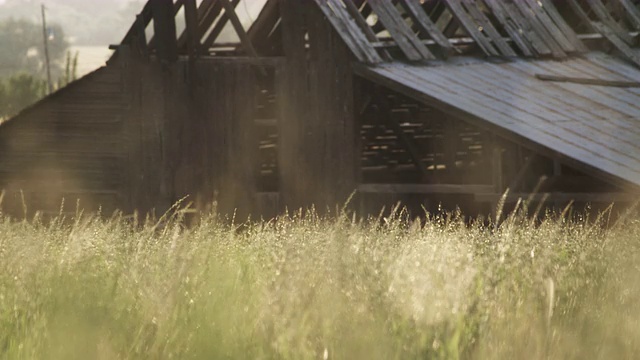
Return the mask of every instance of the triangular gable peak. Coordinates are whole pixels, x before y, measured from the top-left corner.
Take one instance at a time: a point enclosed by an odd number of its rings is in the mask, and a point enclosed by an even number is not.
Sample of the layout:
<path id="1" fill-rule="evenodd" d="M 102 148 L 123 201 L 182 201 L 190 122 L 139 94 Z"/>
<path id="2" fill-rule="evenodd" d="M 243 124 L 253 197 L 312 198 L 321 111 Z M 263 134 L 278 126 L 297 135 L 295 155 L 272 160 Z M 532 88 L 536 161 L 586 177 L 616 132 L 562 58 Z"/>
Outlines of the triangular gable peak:
<path id="1" fill-rule="evenodd" d="M 629 0 L 412 0 L 308 0 L 315 4 L 358 61 L 369 65 L 396 60 L 419 62 L 442 60 L 458 55 L 468 55 L 509 58 L 517 57 L 561 59 L 609 46 L 614 48 L 627 59 L 640 65 L 640 57 L 632 48 L 640 29 L 640 9 Z M 281 54 L 281 6 L 288 6 L 285 2 L 276 0 L 155 0 L 147 2 L 122 42 L 125 46 L 135 44 L 143 51 L 173 60 L 179 55 L 270 56 Z"/>

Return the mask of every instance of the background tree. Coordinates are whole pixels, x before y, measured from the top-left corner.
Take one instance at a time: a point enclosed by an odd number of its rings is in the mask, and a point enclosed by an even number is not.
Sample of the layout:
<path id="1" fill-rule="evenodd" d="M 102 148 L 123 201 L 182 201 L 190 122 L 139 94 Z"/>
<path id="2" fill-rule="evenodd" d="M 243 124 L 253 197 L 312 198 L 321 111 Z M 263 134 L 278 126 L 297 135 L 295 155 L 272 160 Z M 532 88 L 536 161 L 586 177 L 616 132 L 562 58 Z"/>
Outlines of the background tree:
<path id="1" fill-rule="evenodd" d="M 0 22 L 0 78 L 5 78 L 18 72 L 25 72 L 39 76 L 45 75 L 45 61 L 44 57 L 42 28 L 40 24 L 23 19 L 15 19 L 11 18 Z M 49 51 L 52 68 L 52 73 L 55 78 L 60 75 L 65 54 L 69 44 L 65 39 L 64 32 L 61 26 L 57 24 L 49 24 Z"/>

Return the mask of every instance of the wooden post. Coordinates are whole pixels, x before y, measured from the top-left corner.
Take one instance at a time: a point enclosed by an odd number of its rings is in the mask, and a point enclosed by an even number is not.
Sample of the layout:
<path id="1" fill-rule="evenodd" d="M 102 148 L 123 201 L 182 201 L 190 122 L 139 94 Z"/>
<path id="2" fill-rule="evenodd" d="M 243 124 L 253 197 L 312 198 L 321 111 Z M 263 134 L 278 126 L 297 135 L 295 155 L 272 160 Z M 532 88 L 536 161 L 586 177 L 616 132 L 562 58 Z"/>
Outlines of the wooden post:
<path id="1" fill-rule="evenodd" d="M 156 53 L 160 62 L 174 63 L 178 58 L 178 54 L 176 28 L 173 5 L 173 0 L 150 0 L 154 24 L 154 43 L 156 47 Z"/>

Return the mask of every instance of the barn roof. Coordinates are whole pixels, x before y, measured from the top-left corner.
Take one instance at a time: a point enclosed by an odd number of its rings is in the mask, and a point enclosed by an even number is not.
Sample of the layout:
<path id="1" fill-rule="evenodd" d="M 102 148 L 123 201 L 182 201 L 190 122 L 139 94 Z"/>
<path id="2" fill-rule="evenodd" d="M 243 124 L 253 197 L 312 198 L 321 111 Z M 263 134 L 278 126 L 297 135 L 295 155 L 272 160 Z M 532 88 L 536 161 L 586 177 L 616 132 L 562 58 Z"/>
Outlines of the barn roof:
<path id="1" fill-rule="evenodd" d="M 574 58 L 562 61 L 519 59 L 501 63 L 466 59 L 437 66 L 421 66 L 395 62 L 373 67 L 358 67 L 357 71 L 362 75 L 396 90 L 425 101 L 435 106 L 517 139 L 521 142 L 527 142 L 572 161 L 589 170 L 594 170 L 610 178 L 619 178 L 640 186 L 640 70 L 617 58 L 600 53 L 591 53 L 581 58 Z"/>

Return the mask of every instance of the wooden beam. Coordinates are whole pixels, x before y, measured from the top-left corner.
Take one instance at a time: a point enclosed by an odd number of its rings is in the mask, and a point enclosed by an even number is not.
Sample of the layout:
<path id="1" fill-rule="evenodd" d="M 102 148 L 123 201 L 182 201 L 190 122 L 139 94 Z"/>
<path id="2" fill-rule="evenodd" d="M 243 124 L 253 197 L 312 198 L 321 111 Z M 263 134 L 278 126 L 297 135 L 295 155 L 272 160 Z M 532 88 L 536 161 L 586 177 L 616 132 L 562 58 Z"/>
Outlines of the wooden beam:
<path id="1" fill-rule="evenodd" d="M 470 16 L 462 5 L 461 0 L 445 0 L 445 3 L 450 11 L 467 32 L 476 42 L 479 47 L 489 56 L 500 56 L 500 54 L 489 38 L 478 29 L 478 26 Z"/>
<path id="2" fill-rule="evenodd" d="M 463 0 L 463 5 L 467 10 L 469 15 L 473 20 L 491 40 L 493 44 L 504 56 L 515 57 L 516 54 L 509 44 L 503 40 L 501 35 L 482 11 L 478 7 L 479 3 L 475 0 Z"/>
<path id="3" fill-rule="evenodd" d="M 211 23 L 218 15 L 221 10 L 221 6 L 215 2 L 217 0 L 203 0 L 199 7 L 197 9 L 197 32 L 196 36 L 200 44 L 204 32 L 209 29 Z M 179 49 L 183 49 L 184 47 L 188 45 L 188 33 L 185 31 L 183 31 L 178 38 L 178 45 Z M 217 4 L 217 12 L 216 14 L 214 8 Z"/>
<path id="4" fill-rule="evenodd" d="M 626 14 L 629 21 L 633 26 L 636 30 L 640 30 L 640 10 L 637 5 L 633 4 L 630 0 L 616 0 L 622 7 L 625 11 L 625 15 Z"/>
<path id="5" fill-rule="evenodd" d="M 632 81 L 619 81 L 609 80 L 590 78 L 582 78 L 562 76 L 558 76 L 546 74 L 535 74 L 535 77 L 540 80 L 558 82 L 564 82 L 591 85 L 612 87 L 635 88 L 640 87 L 640 82 Z"/>
<path id="6" fill-rule="evenodd" d="M 200 39 L 198 35 L 198 20 L 197 7 L 196 0 L 183 0 L 185 9 L 184 15 L 185 15 L 186 28 L 185 31 L 187 34 L 188 42 L 188 55 L 191 62 L 199 55 L 200 51 Z"/>
<path id="7" fill-rule="evenodd" d="M 633 45 L 633 40 L 627 36 L 627 31 L 620 26 L 611 16 L 606 7 L 601 0 L 585 0 L 589 5 L 598 18 L 600 23 L 604 25 L 610 29 L 610 31 L 614 33 L 622 40 L 628 45 Z"/>
<path id="8" fill-rule="evenodd" d="M 452 50 L 452 46 L 446 37 L 427 15 L 423 9 L 416 0 L 400 0 L 400 3 L 421 31 L 435 41 L 441 47 L 448 51 Z"/>
<path id="9" fill-rule="evenodd" d="M 505 199 L 505 203 L 514 203 L 524 199 L 531 199 L 532 202 L 544 201 L 548 203 L 567 203 L 573 201 L 583 203 L 632 203 L 637 201 L 638 197 L 628 193 L 574 193 L 552 192 L 550 193 L 517 193 L 509 194 Z M 493 193 L 476 193 L 474 197 L 477 202 L 487 202 L 494 203 L 503 197 L 503 194 Z"/>
<path id="10" fill-rule="evenodd" d="M 368 2 L 386 29 L 396 41 L 407 58 L 412 61 L 431 60 L 436 59 L 434 55 L 421 43 L 419 38 L 412 31 L 397 11 L 388 0 L 371 0 Z"/>
<path id="11" fill-rule="evenodd" d="M 578 37 L 576 33 L 572 27 L 568 25 L 563 16 L 559 13 L 557 9 L 551 0 L 541 0 L 541 4 L 543 5 L 543 8 L 551 18 L 560 30 L 568 39 L 579 52 L 588 52 L 589 50 L 582 42 Z"/>
<path id="12" fill-rule="evenodd" d="M 606 38 L 612 44 L 623 54 L 631 61 L 640 67 L 640 54 L 637 49 L 632 48 L 613 31 L 608 27 L 600 23 L 596 22 L 591 22 L 592 26 Z"/>
<path id="13" fill-rule="evenodd" d="M 229 18 L 236 32 L 240 39 L 244 49 L 250 56 L 254 57 L 258 57 L 258 54 L 252 44 L 235 11 L 235 7 L 227 0 L 217 0 L 222 2 L 225 13 Z"/>
<path id="14" fill-rule="evenodd" d="M 350 48 L 355 57 L 362 62 L 373 64 L 382 62 L 382 59 L 370 44 L 366 37 L 366 33 L 359 29 L 354 19 L 343 8 L 341 4 L 334 0 L 314 0 L 318 7 L 333 26 L 346 45 Z"/>
<path id="15" fill-rule="evenodd" d="M 256 19 L 251 25 L 247 31 L 247 34 L 259 53 L 264 53 L 260 50 L 266 49 L 267 43 L 270 43 L 269 39 L 280 17 L 278 4 L 278 0 L 268 0 L 265 4 L 262 10 Z"/>
<path id="16" fill-rule="evenodd" d="M 471 184 L 360 184 L 357 189 L 358 192 L 365 193 L 387 193 L 410 194 L 485 194 L 493 191 L 493 185 Z"/>
<path id="17" fill-rule="evenodd" d="M 153 16 L 154 26 L 154 33 L 156 53 L 159 60 L 172 63 L 178 60 L 178 54 L 176 28 L 173 6 L 174 5 L 172 0 L 155 0 L 150 2 Z"/>
<path id="18" fill-rule="evenodd" d="M 225 11 L 220 17 L 218 21 L 203 43 L 203 48 L 207 49 L 214 43 L 226 25 L 229 20 L 228 14 Z M 213 6 L 212 12 L 217 13 L 215 16 L 222 10 L 222 7 L 219 0 Z M 238 4 L 240 0 L 232 0 L 232 7 L 235 8 Z"/>

